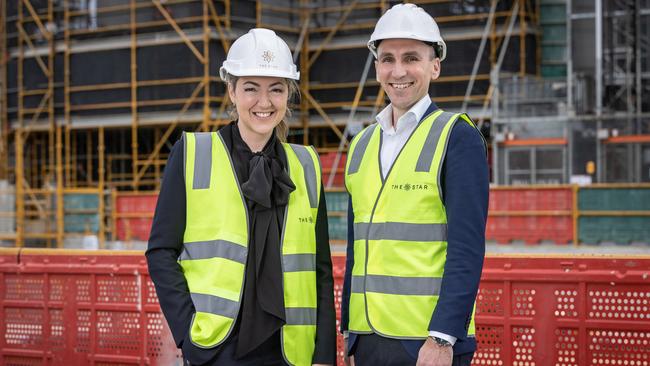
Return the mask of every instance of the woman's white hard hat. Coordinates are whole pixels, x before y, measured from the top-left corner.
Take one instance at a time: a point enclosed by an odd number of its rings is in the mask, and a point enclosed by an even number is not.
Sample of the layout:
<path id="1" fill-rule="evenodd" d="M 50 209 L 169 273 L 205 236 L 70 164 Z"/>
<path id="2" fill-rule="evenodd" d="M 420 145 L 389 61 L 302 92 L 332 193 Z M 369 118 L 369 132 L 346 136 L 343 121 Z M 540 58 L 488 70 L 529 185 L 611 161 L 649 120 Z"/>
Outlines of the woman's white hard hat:
<path id="1" fill-rule="evenodd" d="M 291 51 L 285 42 L 271 30 L 262 28 L 255 28 L 240 37 L 234 42 L 230 48 L 226 59 L 223 63 L 219 71 L 221 78 L 225 80 L 226 73 L 236 76 L 264 76 L 286 78 L 298 80 L 300 75 L 295 64 L 293 62 Z"/>

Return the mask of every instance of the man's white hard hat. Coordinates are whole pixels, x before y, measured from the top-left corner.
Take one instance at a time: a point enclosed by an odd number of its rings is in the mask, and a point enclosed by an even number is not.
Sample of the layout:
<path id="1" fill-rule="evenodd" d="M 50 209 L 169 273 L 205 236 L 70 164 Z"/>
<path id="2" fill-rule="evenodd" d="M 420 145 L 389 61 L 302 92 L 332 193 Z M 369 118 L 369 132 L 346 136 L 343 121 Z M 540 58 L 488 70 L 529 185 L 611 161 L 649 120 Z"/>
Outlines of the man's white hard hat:
<path id="1" fill-rule="evenodd" d="M 221 78 L 225 80 L 226 73 L 236 76 L 264 76 L 285 78 L 298 80 L 300 75 L 293 61 L 291 51 L 285 42 L 271 30 L 262 28 L 255 28 L 240 37 L 233 43 L 228 52 L 227 57 L 219 71 Z"/>
<path id="2" fill-rule="evenodd" d="M 438 56 L 442 62 L 446 56 L 446 45 L 440 33 L 438 25 L 432 17 L 423 9 L 413 4 L 397 4 L 388 10 L 378 21 L 368 43 L 368 47 L 375 57 L 377 57 L 377 47 L 378 41 L 389 39 L 412 39 L 434 44 L 438 46 L 440 51 Z"/>

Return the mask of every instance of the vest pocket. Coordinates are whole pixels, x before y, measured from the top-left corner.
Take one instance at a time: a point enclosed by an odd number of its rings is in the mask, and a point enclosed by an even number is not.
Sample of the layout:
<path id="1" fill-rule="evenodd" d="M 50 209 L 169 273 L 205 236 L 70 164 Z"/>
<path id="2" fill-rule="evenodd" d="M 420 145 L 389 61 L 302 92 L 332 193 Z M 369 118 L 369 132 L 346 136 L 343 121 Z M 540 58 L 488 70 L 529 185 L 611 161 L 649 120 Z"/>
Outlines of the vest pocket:
<path id="1" fill-rule="evenodd" d="M 201 348 L 212 348 L 223 342 L 231 329 L 234 319 L 219 315 L 197 311 L 194 315 L 193 318 L 190 330 L 190 338 L 193 344 Z"/>

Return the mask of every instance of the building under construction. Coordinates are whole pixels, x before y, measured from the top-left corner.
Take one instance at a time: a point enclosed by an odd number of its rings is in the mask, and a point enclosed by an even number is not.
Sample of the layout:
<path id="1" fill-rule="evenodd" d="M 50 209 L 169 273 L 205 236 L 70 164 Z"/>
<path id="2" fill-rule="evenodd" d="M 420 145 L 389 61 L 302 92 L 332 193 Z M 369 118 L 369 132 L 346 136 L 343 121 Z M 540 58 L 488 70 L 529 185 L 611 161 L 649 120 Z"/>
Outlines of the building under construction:
<path id="1" fill-rule="evenodd" d="M 270 27 L 287 40 L 301 71 L 301 100 L 293 108 L 289 141 L 315 145 L 322 155 L 325 183 L 339 185 L 348 140 L 388 102 L 378 84 L 366 42 L 378 18 L 394 1 L 289 0 L 279 1 L 180 0 L 2 0 L 0 32 L 1 63 L 0 94 L 0 239 L 11 245 L 57 246 L 94 234 L 99 242 L 145 238 L 168 152 L 182 131 L 209 131 L 229 122 L 228 101 L 218 70 L 232 41 L 253 27 Z M 493 183 L 497 184 L 563 184 L 573 182 L 650 182 L 650 99 L 646 97 L 650 88 L 650 0 L 593 1 L 589 0 L 432 0 L 415 2 L 435 17 L 450 50 L 442 66 L 442 75 L 430 88 L 437 105 L 450 110 L 467 110 L 489 141 Z"/>
<path id="2" fill-rule="evenodd" d="M 292 107 L 289 140 L 318 147 L 326 190 L 336 306 L 340 308 L 345 259 L 341 252 L 346 243 L 348 195 L 341 187 L 348 141 L 388 103 L 378 83 L 366 43 L 380 15 L 396 1 L 344 0 L 0 0 L 0 325 L 0 365 L 180 365 L 184 363 L 165 321 L 141 251 L 118 251 L 146 246 L 166 158 L 183 131 L 212 131 L 229 122 L 227 92 L 217 73 L 231 42 L 254 26 L 272 28 L 288 42 L 301 73 L 299 102 Z M 440 76 L 429 92 L 443 109 L 469 112 L 488 141 L 492 183 L 485 239 L 502 245 L 521 241 L 529 246 L 489 245 L 475 307 L 477 349 L 472 365 L 519 366 L 552 365 L 650 365 L 650 257 L 629 254 L 650 252 L 650 0 L 413 0 L 436 18 L 449 50 Z M 525 256 L 491 255 L 497 249 L 528 252 Z M 343 336 L 338 336 L 338 364 L 343 365 Z M 108 249 L 112 250 L 67 250 L 58 248 Z"/>

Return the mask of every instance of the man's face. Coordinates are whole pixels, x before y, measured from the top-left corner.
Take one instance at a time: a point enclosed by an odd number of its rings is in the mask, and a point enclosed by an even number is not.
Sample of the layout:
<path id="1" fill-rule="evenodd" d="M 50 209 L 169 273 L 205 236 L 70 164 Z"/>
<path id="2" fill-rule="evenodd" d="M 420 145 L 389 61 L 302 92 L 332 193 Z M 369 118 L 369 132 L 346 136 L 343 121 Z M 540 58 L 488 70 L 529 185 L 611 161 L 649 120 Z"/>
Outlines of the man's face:
<path id="1" fill-rule="evenodd" d="M 429 83 L 440 75 L 440 60 L 432 54 L 432 47 L 420 41 L 409 39 L 387 39 L 380 42 L 378 49 L 378 57 L 375 63 L 377 79 L 387 94 L 398 117 L 407 111 L 425 95 L 428 94 Z"/>

